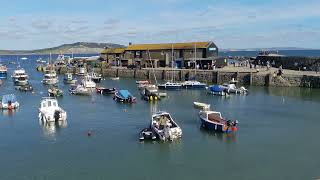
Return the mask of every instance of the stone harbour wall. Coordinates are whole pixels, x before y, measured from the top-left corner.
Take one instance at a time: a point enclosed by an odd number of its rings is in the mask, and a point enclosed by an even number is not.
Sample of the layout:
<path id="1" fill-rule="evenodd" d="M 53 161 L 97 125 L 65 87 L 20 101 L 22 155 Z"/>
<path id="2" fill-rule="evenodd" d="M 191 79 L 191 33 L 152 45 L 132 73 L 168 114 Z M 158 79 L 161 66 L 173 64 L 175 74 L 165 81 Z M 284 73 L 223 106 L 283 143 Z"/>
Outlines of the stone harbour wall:
<path id="1" fill-rule="evenodd" d="M 273 74 L 267 74 L 248 72 L 229 72 L 219 71 L 197 70 L 198 71 L 184 69 L 180 70 L 174 70 L 172 73 L 172 70 L 152 69 L 117 69 L 109 68 L 105 69 L 99 68 L 94 68 L 93 70 L 98 73 L 102 73 L 104 77 L 118 77 L 141 79 L 154 79 L 154 75 L 158 80 L 171 80 L 173 76 L 176 81 L 184 81 L 187 76 L 190 78 L 195 76 L 198 81 L 204 82 L 208 84 L 221 84 L 226 83 L 233 79 L 233 78 L 238 81 L 240 85 L 249 86 L 247 85 L 260 86 L 298 87 L 320 88 L 320 76 L 295 75 L 285 74 L 281 76 L 277 76 Z M 62 74 L 68 72 L 72 73 L 76 73 L 80 70 L 77 68 L 73 68 L 69 69 L 65 68 L 61 68 L 57 71 Z"/>

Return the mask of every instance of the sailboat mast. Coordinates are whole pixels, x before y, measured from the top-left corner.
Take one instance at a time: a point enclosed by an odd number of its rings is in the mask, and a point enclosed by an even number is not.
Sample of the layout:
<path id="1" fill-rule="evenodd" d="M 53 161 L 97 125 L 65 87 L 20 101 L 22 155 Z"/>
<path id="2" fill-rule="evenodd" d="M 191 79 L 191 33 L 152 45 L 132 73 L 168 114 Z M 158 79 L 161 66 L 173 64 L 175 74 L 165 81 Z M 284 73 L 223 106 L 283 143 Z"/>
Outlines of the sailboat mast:
<path id="1" fill-rule="evenodd" d="M 173 67 L 174 59 L 174 54 L 173 50 L 174 52 L 173 45 L 172 43 L 172 57 L 171 55 L 172 59 L 172 63 L 171 61 L 172 65 L 172 82 L 174 82 L 174 65 Z"/>
<path id="2" fill-rule="evenodd" d="M 157 81 L 154 70 L 153 65 L 153 61 L 152 63 L 150 52 L 148 48 L 148 52 L 149 60 L 151 64 L 152 69 L 154 78 L 157 86 L 157 83 L 158 85 Z"/>
<path id="3" fill-rule="evenodd" d="M 194 51 L 194 55 L 195 69 L 195 77 L 196 75 L 196 68 L 197 62 L 196 64 L 197 60 L 196 62 L 197 55 L 196 48 L 196 42 L 194 48 L 195 48 Z"/>

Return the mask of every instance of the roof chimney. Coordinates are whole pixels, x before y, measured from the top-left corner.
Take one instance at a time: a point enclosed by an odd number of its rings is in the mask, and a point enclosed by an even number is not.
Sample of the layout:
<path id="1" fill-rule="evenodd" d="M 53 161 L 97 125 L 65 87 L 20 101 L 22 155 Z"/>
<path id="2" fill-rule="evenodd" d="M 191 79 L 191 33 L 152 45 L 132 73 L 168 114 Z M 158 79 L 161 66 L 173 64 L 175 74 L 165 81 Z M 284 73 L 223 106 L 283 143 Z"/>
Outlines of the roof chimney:
<path id="1" fill-rule="evenodd" d="M 132 42 L 129 42 L 129 46 L 132 45 Z"/>

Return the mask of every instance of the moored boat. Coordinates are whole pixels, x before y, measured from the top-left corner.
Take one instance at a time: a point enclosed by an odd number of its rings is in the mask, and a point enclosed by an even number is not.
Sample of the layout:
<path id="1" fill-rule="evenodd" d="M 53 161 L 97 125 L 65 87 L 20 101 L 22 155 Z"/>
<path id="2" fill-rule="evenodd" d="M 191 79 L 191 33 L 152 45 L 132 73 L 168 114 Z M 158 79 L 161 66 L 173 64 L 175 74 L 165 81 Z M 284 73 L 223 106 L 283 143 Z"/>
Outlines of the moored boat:
<path id="1" fill-rule="evenodd" d="M 210 108 L 210 104 L 207 104 L 199 102 L 193 102 L 195 108 L 198 108 L 204 110 L 209 110 Z"/>
<path id="2" fill-rule="evenodd" d="M 100 83 L 102 78 L 101 74 L 99 74 L 92 72 L 90 75 L 93 82 L 98 83 Z"/>
<path id="3" fill-rule="evenodd" d="M 28 76 L 26 72 L 23 68 L 18 67 L 16 70 L 14 70 L 12 77 L 14 84 L 17 85 L 21 86 L 26 85 L 29 83 L 28 78 Z"/>
<path id="4" fill-rule="evenodd" d="M 7 67 L 4 65 L 0 64 L 0 79 L 6 79 L 7 77 Z"/>
<path id="5" fill-rule="evenodd" d="M 33 87 L 29 84 L 21 86 L 16 86 L 16 89 L 22 91 L 26 92 L 29 91 L 33 91 Z"/>
<path id="6" fill-rule="evenodd" d="M 75 78 L 74 79 L 72 73 L 66 73 L 64 77 L 64 83 L 69 84 L 75 84 L 77 81 Z"/>
<path id="7" fill-rule="evenodd" d="M 199 114 L 202 126 L 210 130 L 213 130 L 219 132 L 226 132 L 228 133 L 237 131 L 237 126 L 238 122 L 237 120 L 235 121 L 227 120 L 222 117 L 220 112 L 212 111 L 200 111 Z"/>
<path id="8" fill-rule="evenodd" d="M 116 88 L 108 88 L 100 87 L 96 87 L 96 92 L 100 94 L 107 95 L 113 94 L 117 91 Z"/>
<path id="9" fill-rule="evenodd" d="M 147 80 L 139 80 L 141 81 L 136 81 L 136 84 L 149 84 L 151 83 Z"/>
<path id="10" fill-rule="evenodd" d="M 48 90 L 48 93 L 49 97 L 59 97 L 63 96 L 63 90 L 57 88 L 52 86 L 52 88 L 51 86 Z"/>
<path id="11" fill-rule="evenodd" d="M 44 76 L 43 81 L 42 79 L 43 84 L 48 85 L 54 85 L 58 83 L 59 81 L 55 70 L 52 70 L 48 69 L 47 71 L 46 69 Z"/>
<path id="12" fill-rule="evenodd" d="M 208 92 L 209 93 L 215 95 L 221 96 L 225 96 L 229 95 L 229 94 L 226 89 L 219 85 L 215 85 L 211 86 L 207 88 Z"/>
<path id="13" fill-rule="evenodd" d="M 139 139 L 140 141 L 149 140 L 156 140 L 156 138 L 157 138 L 155 134 L 152 130 L 151 128 L 144 128 L 144 129 L 140 131 L 139 135 Z"/>
<path id="14" fill-rule="evenodd" d="M 67 117 L 67 113 L 60 107 L 59 107 L 57 99 L 50 97 L 47 97 L 43 98 L 40 104 L 39 113 L 38 117 L 40 118 L 38 119 L 45 123 L 56 122 L 62 121 L 66 121 Z"/>
<path id="15" fill-rule="evenodd" d="M 233 77 L 232 80 L 228 83 L 223 84 L 221 87 L 225 89 L 228 93 L 241 94 L 248 94 L 248 90 L 244 87 L 242 86 L 239 88 L 236 87 L 236 85 L 238 81 L 236 81 Z"/>
<path id="16" fill-rule="evenodd" d="M 159 139 L 164 141 L 168 140 L 172 140 L 171 141 L 182 137 L 182 130 L 174 120 L 168 112 L 161 112 L 163 111 L 155 113 L 154 113 L 151 118 L 151 128 L 155 133 Z"/>
<path id="17" fill-rule="evenodd" d="M 143 99 L 147 101 L 159 100 L 162 98 L 159 96 L 158 89 L 157 87 L 148 86 L 150 87 L 146 87 L 141 90 L 141 94 L 142 98 Z"/>
<path id="18" fill-rule="evenodd" d="M 186 81 L 182 83 L 182 87 L 189 89 L 203 89 L 207 86 L 206 85 L 205 83 L 198 82 L 200 81 L 188 80 L 190 81 Z"/>
<path id="19" fill-rule="evenodd" d="M 89 96 L 93 93 L 88 89 L 86 88 L 82 85 L 78 85 L 80 84 L 76 85 L 72 85 L 70 89 L 69 90 L 70 94 L 76 95 Z"/>
<path id="20" fill-rule="evenodd" d="M 116 92 L 113 98 L 115 100 L 118 102 L 129 103 L 136 103 L 136 97 L 135 97 L 132 95 L 131 94 L 128 90 L 120 90 Z"/>
<path id="21" fill-rule="evenodd" d="M 11 110 L 19 108 L 20 105 L 16 98 L 17 97 L 13 94 L 6 94 L 8 95 L 3 95 L 1 101 L 0 109 L 9 110 Z"/>
<path id="22" fill-rule="evenodd" d="M 81 82 L 82 85 L 86 88 L 96 88 L 96 83 L 92 81 L 91 76 L 89 76 L 88 74 L 84 76 Z"/>
<path id="23" fill-rule="evenodd" d="M 113 77 L 109 79 L 113 80 L 120 80 L 120 78 L 118 77 Z"/>
<path id="24" fill-rule="evenodd" d="M 167 82 L 163 84 L 158 84 L 158 88 L 160 89 L 164 89 L 168 90 L 172 89 L 173 90 L 177 90 L 182 88 L 182 84 L 181 83 L 177 83 Z"/>

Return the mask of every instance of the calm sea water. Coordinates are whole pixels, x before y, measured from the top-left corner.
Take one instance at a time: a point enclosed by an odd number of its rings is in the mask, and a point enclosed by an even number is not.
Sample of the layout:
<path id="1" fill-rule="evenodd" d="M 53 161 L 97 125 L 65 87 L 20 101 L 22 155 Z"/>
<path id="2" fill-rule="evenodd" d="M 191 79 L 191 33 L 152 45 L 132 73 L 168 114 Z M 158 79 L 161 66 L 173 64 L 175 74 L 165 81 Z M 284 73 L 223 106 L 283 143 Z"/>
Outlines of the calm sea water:
<path id="1" fill-rule="evenodd" d="M 140 100 L 134 105 L 121 104 L 114 102 L 110 96 L 101 96 L 95 94 L 91 97 L 72 96 L 66 93 L 64 97 L 58 100 L 60 104 L 68 113 L 67 127 L 46 128 L 38 122 L 38 106 L 42 97 L 46 95 L 47 87 L 41 84 L 42 74 L 35 71 L 34 56 L 20 64 L 30 73 L 31 82 L 35 89 L 35 94 L 18 92 L 14 90 L 12 80 L 8 78 L 0 88 L 0 94 L 15 93 L 21 105 L 20 109 L 14 113 L 0 112 L 0 180 L 40 180 L 44 179 L 48 180 L 127 179 L 225 179 L 229 180 L 238 179 L 252 180 L 261 179 L 315 179 L 320 176 L 320 168 L 319 151 L 320 147 L 319 134 L 320 121 L 319 117 L 320 97 L 320 89 L 248 87 L 251 93 L 247 96 L 232 96 L 228 98 L 217 97 L 208 95 L 203 91 L 194 90 L 168 91 L 169 97 L 156 103 L 151 103 Z M 183 131 L 183 138 L 176 142 L 138 142 L 138 132 L 149 124 L 151 112 L 156 110 L 165 110 L 171 113 Z M 193 108 L 192 101 L 200 101 L 210 103 L 214 110 L 221 111 L 226 118 L 239 120 L 239 131 L 234 135 L 217 134 L 201 129 L 197 110 Z M 139 98 L 139 93 L 136 87 L 134 79 L 122 79 L 118 81 L 104 80 L 102 86 L 127 89 Z M 67 92 L 68 87 L 61 82 L 59 86 Z M 9 75 L 13 70 L 16 65 L 9 65 Z M 87 136 L 88 129 L 92 131 L 92 137 Z"/>

